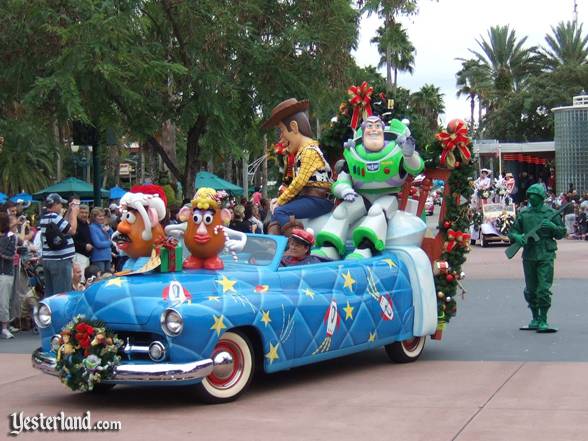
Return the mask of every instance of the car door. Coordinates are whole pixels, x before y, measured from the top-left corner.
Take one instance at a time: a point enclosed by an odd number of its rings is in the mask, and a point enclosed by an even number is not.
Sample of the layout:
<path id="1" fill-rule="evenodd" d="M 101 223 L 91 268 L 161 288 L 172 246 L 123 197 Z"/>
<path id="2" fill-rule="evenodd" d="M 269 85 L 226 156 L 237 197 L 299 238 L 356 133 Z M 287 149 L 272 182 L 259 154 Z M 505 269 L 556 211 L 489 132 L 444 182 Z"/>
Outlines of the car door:
<path id="1" fill-rule="evenodd" d="M 355 312 L 360 310 L 363 294 L 367 287 L 365 270 L 360 262 L 348 261 L 331 262 L 280 268 L 279 272 L 283 293 L 288 296 L 295 307 L 293 314 L 294 349 L 295 357 L 292 365 L 300 365 L 351 352 L 356 345 L 370 336 L 363 331 L 370 326 L 358 324 Z"/>

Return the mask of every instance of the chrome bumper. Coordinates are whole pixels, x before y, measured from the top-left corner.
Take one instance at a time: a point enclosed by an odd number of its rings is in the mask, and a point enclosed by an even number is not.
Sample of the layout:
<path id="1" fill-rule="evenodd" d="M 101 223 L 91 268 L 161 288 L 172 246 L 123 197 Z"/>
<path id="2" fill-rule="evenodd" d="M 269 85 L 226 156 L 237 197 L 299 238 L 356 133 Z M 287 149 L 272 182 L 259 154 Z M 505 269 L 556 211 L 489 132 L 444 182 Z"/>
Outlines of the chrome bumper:
<path id="1" fill-rule="evenodd" d="M 197 362 L 181 363 L 159 363 L 137 364 L 123 364 L 116 367 L 112 378 L 103 382 L 104 384 L 125 383 L 174 382 L 195 380 L 203 378 L 212 373 L 214 366 L 213 360 L 209 359 L 205 359 Z M 32 363 L 33 367 L 49 375 L 58 376 L 55 357 L 51 354 L 43 353 L 39 347 L 32 355 Z"/>

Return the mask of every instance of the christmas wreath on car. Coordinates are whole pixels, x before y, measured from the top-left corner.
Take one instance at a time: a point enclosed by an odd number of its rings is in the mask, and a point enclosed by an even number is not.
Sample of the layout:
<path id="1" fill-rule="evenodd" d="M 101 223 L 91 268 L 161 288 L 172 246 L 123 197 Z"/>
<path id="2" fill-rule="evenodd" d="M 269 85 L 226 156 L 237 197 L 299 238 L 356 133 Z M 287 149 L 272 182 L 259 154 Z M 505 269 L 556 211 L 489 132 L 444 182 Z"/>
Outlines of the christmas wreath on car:
<path id="1" fill-rule="evenodd" d="M 119 350 L 125 344 L 117 336 L 105 328 L 101 322 L 90 320 L 86 320 L 84 316 L 77 316 L 63 328 L 59 335 L 58 347 L 56 349 L 56 369 L 62 382 L 72 390 L 87 391 L 93 389 L 95 385 L 112 376 L 116 367 L 120 362 Z"/>

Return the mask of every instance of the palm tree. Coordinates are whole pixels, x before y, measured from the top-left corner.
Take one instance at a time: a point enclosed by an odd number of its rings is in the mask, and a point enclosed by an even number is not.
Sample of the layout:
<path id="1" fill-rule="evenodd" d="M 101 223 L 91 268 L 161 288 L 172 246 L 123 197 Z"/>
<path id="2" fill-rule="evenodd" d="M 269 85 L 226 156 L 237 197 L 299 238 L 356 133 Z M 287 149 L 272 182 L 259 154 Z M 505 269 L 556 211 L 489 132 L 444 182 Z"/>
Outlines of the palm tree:
<path id="1" fill-rule="evenodd" d="M 586 64 L 588 59 L 588 36 L 583 35 L 582 28 L 582 24 L 578 24 L 574 21 L 572 22 L 561 22 L 555 27 L 551 26 L 552 34 L 544 36 L 548 47 L 541 49 L 541 54 L 546 64 L 550 70 L 554 70 L 559 67 L 564 66 L 576 66 Z"/>
<path id="2" fill-rule="evenodd" d="M 377 31 L 377 36 L 370 41 L 378 44 L 378 50 L 381 56 L 380 62 L 378 67 L 386 66 L 387 78 L 387 86 L 396 89 L 397 85 L 397 81 L 398 71 L 408 72 L 412 74 L 414 70 L 415 53 L 415 49 L 410 41 L 407 33 L 400 23 L 394 23 L 390 26 L 385 28 L 381 26 Z M 392 70 L 393 72 L 393 80 L 392 77 Z"/>
<path id="3" fill-rule="evenodd" d="M 470 50 L 487 70 L 493 84 L 493 90 L 498 100 L 505 97 L 511 92 L 519 90 L 531 74 L 537 72 L 539 68 L 536 55 L 537 47 L 524 48 L 527 37 L 518 39 L 515 31 L 506 26 L 492 26 L 488 32 L 488 40 L 482 39 L 476 41 L 482 51 Z M 497 103 L 489 103 L 492 105 Z"/>
<path id="4" fill-rule="evenodd" d="M 440 92 L 440 88 L 430 84 L 425 84 L 420 90 L 412 94 L 410 98 L 411 107 L 414 112 L 423 116 L 427 122 L 429 128 L 433 131 L 437 130 L 439 124 L 438 120 L 439 114 L 444 113 L 445 110 L 443 98 L 443 94 Z"/>
<path id="5" fill-rule="evenodd" d="M 470 103 L 470 129 L 473 134 L 474 130 L 474 123 L 475 101 L 478 100 L 478 127 L 480 127 L 483 101 L 490 87 L 490 83 L 488 75 L 488 70 L 484 68 L 478 60 L 468 59 L 470 60 L 461 59 L 462 63 L 462 69 L 456 73 L 456 86 L 458 87 L 457 96 L 466 96 Z"/>
<path id="6" fill-rule="evenodd" d="M 49 184 L 54 167 L 55 150 L 48 140 L 51 136 L 44 136 L 49 132 L 43 131 L 42 127 L 16 120 L 0 121 L 0 126 L 5 137 L 5 142 L 0 155 L 0 187 L 6 193 L 14 194 L 23 190 L 31 193 L 41 189 Z"/>
<path id="7" fill-rule="evenodd" d="M 417 0 L 360 0 L 358 4 L 362 12 L 367 12 L 367 14 L 377 13 L 379 17 L 384 19 L 384 27 L 382 31 L 378 30 L 379 36 L 374 38 L 371 42 L 377 42 L 379 51 L 384 58 L 387 70 L 387 87 L 396 89 L 396 79 L 392 80 L 392 70 L 397 74 L 397 69 L 403 70 L 397 65 L 401 64 L 399 59 L 394 60 L 394 38 L 401 37 L 399 30 L 403 28 L 396 23 L 396 14 L 410 15 L 417 13 Z M 414 61 L 407 63 L 411 66 Z M 398 52 L 400 45 L 396 49 Z M 405 40 L 408 41 L 408 35 Z M 396 60 L 397 64 L 393 64 Z"/>

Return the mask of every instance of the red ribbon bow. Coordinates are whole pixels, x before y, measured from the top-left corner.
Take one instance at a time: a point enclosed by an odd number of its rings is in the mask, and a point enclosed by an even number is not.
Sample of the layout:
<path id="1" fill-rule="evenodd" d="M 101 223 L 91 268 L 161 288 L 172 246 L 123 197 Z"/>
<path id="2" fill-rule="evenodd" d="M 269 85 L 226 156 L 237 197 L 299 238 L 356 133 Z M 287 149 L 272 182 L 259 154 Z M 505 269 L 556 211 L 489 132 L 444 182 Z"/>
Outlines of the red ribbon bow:
<path id="1" fill-rule="evenodd" d="M 348 101 L 353 109 L 353 112 L 350 125 L 355 131 L 358 125 L 360 115 L 364 118 L 372 115 L 371 102 L 371 96 L 373 92 L 373 88 L 368 86 L 368 83 L 364 81 L 360 86 L 350 86 L 347 91 L 350 97 Z"/>
<path id="2" fill-rule="evenodd" d="M 451 252 L 455 246 L 461 245 L 462 246 L 466 246 L 471 237 L 471 235 L 467 233 L 450 229 L 447 232 L 447 237 L 448 241 L 446 247 L 447 252 Z"/>
<path id="3" fill-rule="evenodd" d="M 176 238 L 172 237 L 161 237 L 155 241 L 155 245 L 159 247 L 163 247 L 168 249 L 169 250 L 175 250 L 178 244 L 178 240 Z"/>
<path id="4" fill-rule="evenodd" d="M 279 142 L 274 144 L 274 150 L 277 155 L 285 155 L 287 154 L 287 150 L 285 145 Z"/>
<path id="5" fill-rule="evenodd" d="M 467 127 L 464 121 L 457 119 L 449 122 L 447 130 L 443 130 L 436 134 L 436 139 L 442 142 L 443 148 L 440 160 L 440 164 L 444 166 L 448 163 L 448 158 L 450 166 L 454 161 L 453 150 L 457 148 L 461 156 L 464 161 L 469 161 L 471 157 L 471 153 L 468 147 L 470 140 L 467 134 Z"/>

